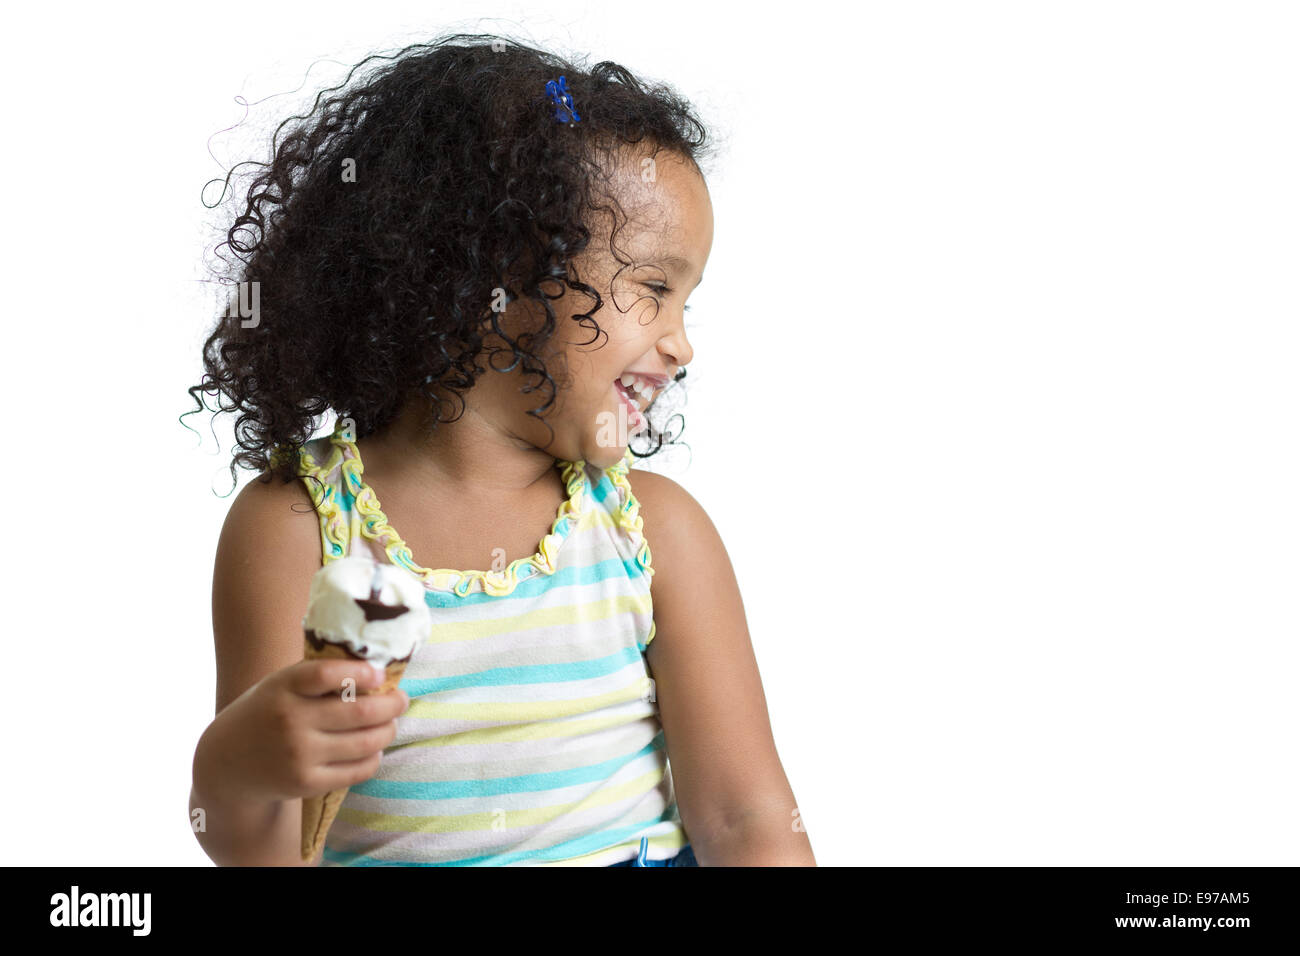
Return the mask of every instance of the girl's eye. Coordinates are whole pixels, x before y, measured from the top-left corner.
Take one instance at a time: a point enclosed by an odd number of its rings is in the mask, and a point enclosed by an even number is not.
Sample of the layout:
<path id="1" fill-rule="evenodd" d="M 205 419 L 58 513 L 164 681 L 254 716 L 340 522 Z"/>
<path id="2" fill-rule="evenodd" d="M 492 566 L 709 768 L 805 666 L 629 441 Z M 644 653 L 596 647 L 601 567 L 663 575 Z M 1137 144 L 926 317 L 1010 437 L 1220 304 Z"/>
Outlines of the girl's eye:
<path id="1" fill-rule="evenodd" d="M 662 284 L 656 283 L 643 283 L 645 286 L 662 295 L 666 295 L 671 294 L 674 290 Z M 684 311 L 690 311 L 692 306 L 687 305 L 683 306 Z"/>

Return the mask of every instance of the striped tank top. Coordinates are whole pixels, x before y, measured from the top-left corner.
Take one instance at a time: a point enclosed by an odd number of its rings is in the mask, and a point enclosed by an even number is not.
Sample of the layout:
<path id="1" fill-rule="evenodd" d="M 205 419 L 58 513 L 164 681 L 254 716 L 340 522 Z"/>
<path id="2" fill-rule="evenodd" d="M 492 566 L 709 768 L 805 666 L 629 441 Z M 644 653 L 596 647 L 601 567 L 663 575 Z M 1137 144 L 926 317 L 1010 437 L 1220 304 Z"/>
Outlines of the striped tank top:
<path id="1" fill-rule="evenodd" d="M 355 554 L 403 566 L 422 580 L 435 625 L 428 642 L 416 648 L 399 685 L 411 699 L 375 777 L 351 787 L 327 836 L 321 865 L 510 866 L 606 866 L 635 859 L 665 860 L 690 842 L 678 814 L 654 689 L 643 654 L 655 632 L 650 591 L 651 557 L 627 474 L 633 455 L 606 469 L 578 462 L 557 461 L 568 496 L 535 554 L 489 572 L 420 568 L 365 481 L 357 447 L 336 423 L 333 433 L 309 441 L 298 450 L 298 470 L 319 517 L 323 563 Z"/>

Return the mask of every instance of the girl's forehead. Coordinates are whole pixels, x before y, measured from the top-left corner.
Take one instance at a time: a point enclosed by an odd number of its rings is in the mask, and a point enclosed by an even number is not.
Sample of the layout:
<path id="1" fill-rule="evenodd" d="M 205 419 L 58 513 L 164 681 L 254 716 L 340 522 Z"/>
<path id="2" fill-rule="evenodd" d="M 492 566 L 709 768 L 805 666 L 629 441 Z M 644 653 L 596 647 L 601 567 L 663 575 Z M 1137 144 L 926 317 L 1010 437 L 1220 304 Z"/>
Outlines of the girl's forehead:
<path id="1" fill-rule="evenodd" d="M 678 264 L 684 263 L 699 275 L 711 247 L 713 228 L 712 207 L 706 184 L 694 165 L 674 154 L 661 151 L 650 176 L 642 176 L 637 169 L 639 161 L 634 159 L 625 160 L 612 178 L 617 197 L 628 219 L 619 232 L 620 244 L 638 260 L 652 260 Z"/>

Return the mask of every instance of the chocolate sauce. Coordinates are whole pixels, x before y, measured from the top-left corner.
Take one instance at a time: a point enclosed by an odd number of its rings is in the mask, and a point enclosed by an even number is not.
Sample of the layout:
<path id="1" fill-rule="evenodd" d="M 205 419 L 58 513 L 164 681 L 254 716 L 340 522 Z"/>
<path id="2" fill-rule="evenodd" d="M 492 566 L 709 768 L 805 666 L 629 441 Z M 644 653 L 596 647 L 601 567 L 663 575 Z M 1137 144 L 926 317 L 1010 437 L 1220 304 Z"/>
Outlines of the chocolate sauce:
<path id="1" fill-rule="evenodd" d="M 386 605 L 379 601 L 379 588 L 372 586 L 368 599 L 353 599 L 362 609 L 367 621 L 382 620 L 387 620 L 395 618 L 409 610 L 406 606 L 401 604 L 393 605 Z"/>
<path id="2" fill-rule="evenodd" d="M 360 660 L 371 660 L 366 655 L 368 650 L 368 646 L 363 646 L 360 652 L 355 651 L 348 645 L 341 642 L 333 641 L 319 635 L 313 629 L 306 629 L 304 633 L 307 640 L 314 649 L 318 650 L 323 649 L 326 644 L 331 644 L 340 648 L 351 657 Z M 396 661 L 409 661 L 414 651 L 402 658 L 392 659 Z"/>
<path id="3" fill-rule="evenodd" d="M 369 598 L 353 599 L 361 608 L 367 622 L 378 620 L 391 620 L 410 610 L 404 605 L 386 605 L 379 600 L 380 588 L 372 586 Z M 320 636 L 313 629 L 305 629 L 305 637 L 314 649 L 320 650 L 328 643 L 341 647 L 348 655 L 359 660 L 369 660 L 368 647 L 363 645 L 358 651 L 341 642 L 332 641 Z M 411 653 L 406 656 L 397 660 L 405 661 L 410 659 Z"/>

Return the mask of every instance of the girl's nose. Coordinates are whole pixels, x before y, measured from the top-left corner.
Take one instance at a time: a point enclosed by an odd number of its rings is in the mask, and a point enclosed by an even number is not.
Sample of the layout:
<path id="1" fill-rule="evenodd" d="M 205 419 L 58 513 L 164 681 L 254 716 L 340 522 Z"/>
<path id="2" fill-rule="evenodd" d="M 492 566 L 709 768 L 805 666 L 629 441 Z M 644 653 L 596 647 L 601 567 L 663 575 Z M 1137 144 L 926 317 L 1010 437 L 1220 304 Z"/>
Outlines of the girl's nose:
<path id="1" fill-rule="evenodd" d="M 670 366 L 675 366 L 677 369 L 669 377 L 675 377 L 681 367 L 687 365 L 693 357 L 693 351 L 683 331 L 666 336 L 660 343 L 660 349 Z"/>

